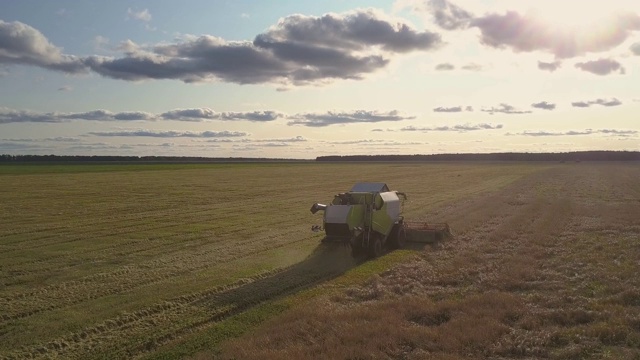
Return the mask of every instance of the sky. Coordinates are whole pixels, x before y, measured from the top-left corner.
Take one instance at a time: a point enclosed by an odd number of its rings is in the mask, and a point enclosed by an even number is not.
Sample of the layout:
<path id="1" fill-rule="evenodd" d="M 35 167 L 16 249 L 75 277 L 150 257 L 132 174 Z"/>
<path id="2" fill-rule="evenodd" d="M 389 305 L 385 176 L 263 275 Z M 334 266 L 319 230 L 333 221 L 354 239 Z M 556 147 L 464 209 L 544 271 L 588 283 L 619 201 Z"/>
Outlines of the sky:
<path id="1" fill-rule="evenodd" d="M 640 5 L 637 0 L 586 1 L 582 0 L 354 0 L 298 1 L 218 0 L 152 1 L 0 0 L 0 154 L 249 157 L 310 159 L 325 155 L 347 155 L 581 151 L 592 150 L 640 150 Z"/>

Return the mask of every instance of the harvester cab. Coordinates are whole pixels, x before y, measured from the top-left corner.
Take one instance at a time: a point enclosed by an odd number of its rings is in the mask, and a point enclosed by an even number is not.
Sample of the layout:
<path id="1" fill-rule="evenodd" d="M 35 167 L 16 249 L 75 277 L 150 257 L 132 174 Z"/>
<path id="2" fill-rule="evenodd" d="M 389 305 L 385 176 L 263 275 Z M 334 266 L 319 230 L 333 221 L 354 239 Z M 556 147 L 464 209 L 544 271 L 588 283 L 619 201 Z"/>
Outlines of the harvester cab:
<path id="1" fill-rule="evenodd" d="M 350 245 L 353 257 L 366 254 L 370 257 L 376 257 L 381 255 L 385 247 L 401 248 L 406 240 L 421 242 L 421 235 L 414 232 L 441 234 L 449 233 L 448 225 L 419 223 L 416 229 L 407 225 L 402 214 L 403 203 L 407 198 L 405 193 L 390 190 L 385 183 L 367 183 L 356 183 L 349 192 L 336 194 L 331 203 L 327 205 L 317 203 L 313 204 L 310 210 L 314 214 L 320 211 L 324 211 L 323 226 L 314 225 L 311 230 L 318 231 L 325 231 L 324 242 L 338 242 Z"/>

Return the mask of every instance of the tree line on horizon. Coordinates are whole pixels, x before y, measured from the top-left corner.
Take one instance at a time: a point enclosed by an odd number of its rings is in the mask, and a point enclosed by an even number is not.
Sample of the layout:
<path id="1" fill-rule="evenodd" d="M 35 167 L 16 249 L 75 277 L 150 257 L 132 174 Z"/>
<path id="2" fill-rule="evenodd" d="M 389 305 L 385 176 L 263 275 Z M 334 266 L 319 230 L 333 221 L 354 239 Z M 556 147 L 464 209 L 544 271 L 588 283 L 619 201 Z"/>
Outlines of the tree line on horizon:
<path id="1" fill-rule="evenodd" d="M 252 158 L 234 157 L 223 158 L 219 157 L 191 157 L 187 156 L 183 157 L 177 156 L 127 156 L 73 155 L 14 155 L 2 154 L 0 157 L 0 163 L 51 163 L 55 162 L 74 163 L 78 163 L 89 162 L 93 163 L 100 162 L 114 162 L 125 163 L 129 162 L 146 163 L 201 163 L 224 162 L 265 162 L 288 161 L 298 161 L 293 159 Z"/>
<path id="2" fill-rule="evenodd" d="M 587 161 L 640 161 L 640 151 L 583 151 L 581 152 L 549 153 L 473 153 L 443 154 L 385 155 L 336 155 L 316 157 L 315 162 L 365 161 L 410 162 L 449 161 L 562 161 L 566 162 Z M 231 157 L 223 158 L 217 157 L 141 156 L 57 155 L 17 155 L 1 154 L 0 163 L 45 163 L 62 162 L 69 163 L 98 162 L 115 162 L 160 163 L 164 162 L 179 163 L 245 162 L 304 162 L 310 160 Z"/>
<path id="3" fill-rule="evenodd" d="M 473 153 L 439 154 L 423 155 L 419 154 L 409 155 L 348 155 L 320 156 L 316 158 L 316 161 L 325 162 L 353 161 L 384 161 L 407 162 L 416 161 L 420 162 L 439 161 L 562 161 L 566 162 L 587 161 L 640 161 L 640 152 L 636 151 L 583 151 L 579 152 L 551 153 Z"/>

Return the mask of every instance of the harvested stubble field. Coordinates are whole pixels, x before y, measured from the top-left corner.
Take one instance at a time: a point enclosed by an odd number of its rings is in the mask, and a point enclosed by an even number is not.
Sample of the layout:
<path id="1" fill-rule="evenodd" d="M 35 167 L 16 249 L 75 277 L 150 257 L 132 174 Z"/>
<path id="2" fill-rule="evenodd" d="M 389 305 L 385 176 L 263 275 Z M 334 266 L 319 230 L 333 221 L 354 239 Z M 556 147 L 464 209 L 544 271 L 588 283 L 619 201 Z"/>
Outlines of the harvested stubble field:
<path id="1" fill-rule="evenodd" d="M 581 358 L 631 358 L 640 356 L 640 281 L 636 276 L 640 267 L 640 167 L 636 164 L 318 164 L 3 166 L 0 171 L 0 358 L 176 358 L 199 352 L 195 358 Z M 307 211 L 312 202 L 326 200 L 360 180 L 383 181 L 411 196 L 404 209 L 407 218 L 450 222 L 457 237 L 419 251 L 397 251 L 365 264 L 352 261 L 346 249 L 319 246 L 320 235 L 309 232 L 310 226 L 322 220 Z"/>

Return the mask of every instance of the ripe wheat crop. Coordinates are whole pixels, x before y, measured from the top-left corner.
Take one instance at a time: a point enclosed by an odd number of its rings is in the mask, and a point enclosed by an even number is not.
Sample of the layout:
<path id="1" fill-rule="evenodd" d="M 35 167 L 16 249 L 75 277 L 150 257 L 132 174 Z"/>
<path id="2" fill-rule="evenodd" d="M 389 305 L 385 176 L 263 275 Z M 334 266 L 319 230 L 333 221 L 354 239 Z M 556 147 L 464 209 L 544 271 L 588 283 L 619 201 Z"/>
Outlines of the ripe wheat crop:
<path id="1" fill-rule="evenodd" d="M 555 166 L 530 173 L 496 191 L 476 193 L 452 200 L 439 209 L 432 207 L 427 212 L 432 217 L 449 221 L 457 236 L 426 249 L 407 261 L 372 277 L 368 281 L 322 296 L 272 319 L 255 331 L 224 344 L 222 354 L 214 350 L 200 354 L 198 358 L 207 359 L 214 355 L 236 359 L 250 358 L 345 359 L 350 358 L 437 359 L 602 359 L 631 359 L 640 357 L 640 175 L 638 164 L 596 164 L 580 163 Z"/>

